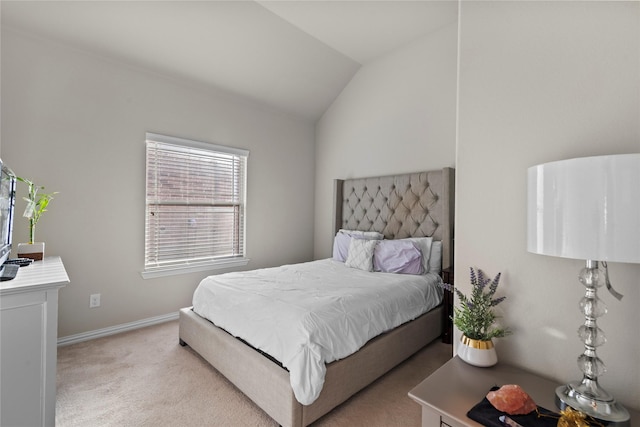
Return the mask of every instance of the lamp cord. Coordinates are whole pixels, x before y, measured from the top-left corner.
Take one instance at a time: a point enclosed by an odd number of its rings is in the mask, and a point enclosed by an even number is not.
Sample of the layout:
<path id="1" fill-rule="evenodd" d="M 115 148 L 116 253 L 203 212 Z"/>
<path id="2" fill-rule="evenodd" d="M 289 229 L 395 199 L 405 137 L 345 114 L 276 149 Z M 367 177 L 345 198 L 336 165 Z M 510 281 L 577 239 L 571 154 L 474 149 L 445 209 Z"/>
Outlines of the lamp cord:
<path id="1" fill-rule="evenodd" d="M 616 299 L 621 300 L 623 297 L 623 295 L 619 293 L 613 288 L 609 279 L 608 268 L 607 264 L 604 260 L 600 263 L 602 264 L 604 268 L 604 272 L 605 282 L 606 286 L 609 291 Z"/>

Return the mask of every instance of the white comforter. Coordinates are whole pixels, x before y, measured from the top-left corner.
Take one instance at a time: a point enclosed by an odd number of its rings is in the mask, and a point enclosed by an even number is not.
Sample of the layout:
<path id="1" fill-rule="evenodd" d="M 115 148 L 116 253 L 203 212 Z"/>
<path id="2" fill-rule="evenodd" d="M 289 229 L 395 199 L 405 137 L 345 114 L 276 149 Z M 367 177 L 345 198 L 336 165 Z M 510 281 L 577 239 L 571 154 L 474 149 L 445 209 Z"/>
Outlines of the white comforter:
<path id="1" fill-rule="evenodd" d="M 194 293 L 193 308 L 196 313 L 280 361 L 290 371 L 290 382 L 296 398 L 301 404 L 308 405 L 314 402 L 322 390 L 326 369 L 325 364 L 345 357 L 355 352 L 372 338 L 421 315 L 439 304 L 442 299 L 442 289 L 437 285 L 440 277 L 431 273 L 423 276 L 368 272 L 346 267 L 342 262 L 327 259 L 305 263 L 211 276 L 202 280 Z"/>

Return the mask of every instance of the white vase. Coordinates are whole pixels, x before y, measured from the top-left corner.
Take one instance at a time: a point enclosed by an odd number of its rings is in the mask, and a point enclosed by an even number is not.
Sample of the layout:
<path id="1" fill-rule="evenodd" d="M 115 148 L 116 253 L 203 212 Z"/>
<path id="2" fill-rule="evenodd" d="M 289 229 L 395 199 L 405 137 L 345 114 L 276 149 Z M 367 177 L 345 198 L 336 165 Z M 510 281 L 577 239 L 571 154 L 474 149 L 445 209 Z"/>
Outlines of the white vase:
<path id="1" fill-rule="evenodd" d="M 497 354 L 494 346 L 491 340 L 487 341 L 475 340 L 471 339 L 464 335 L 462 335 L 460 344 L 459 344 L 457 353 L 460 358 L 467 363 L 479 367 L 489 367 L 495 365 L 497 362 Z"/>
<path id="2" fill-rule="evenodd" d="M 38 261 L 44 259 L 45 246 L 45 242 L 36 242 L 32 243 L 18 243 L 17 256 L 20 258 L 28 258 Z"/>

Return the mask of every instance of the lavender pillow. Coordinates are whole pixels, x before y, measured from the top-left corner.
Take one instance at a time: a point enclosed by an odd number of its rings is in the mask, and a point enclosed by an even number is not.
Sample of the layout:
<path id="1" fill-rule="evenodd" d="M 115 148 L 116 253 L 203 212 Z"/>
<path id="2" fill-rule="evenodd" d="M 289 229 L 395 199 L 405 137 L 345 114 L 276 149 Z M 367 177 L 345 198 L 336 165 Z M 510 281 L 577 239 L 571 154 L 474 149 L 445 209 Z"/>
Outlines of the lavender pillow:
<path id="1" fill-rule="evenodd" d="M 348 254 L 349 245 L 352 237 L 347 234 L 342 233 L 338 232 L 334 238 L 333 253 L 333 259 L 341 262 L 345 262 Z"/>
<path id="2" fill-rule="evenodd" d="M 408 238 L 402 240 L 407 240 L 415 243 L 422 253 L 422 274 L 425 274 L 431 271 L 430 266 L 430 257 L 432 248 L 432 244 L 433 240 L 432 237 L 421 237 L 419 238 Z"/>
<path id="3" fill-rule="evenodd" d="M 420 275 L 423 271 L 423 258 L 422 253 L 417 244 L 409 240 L 401 239 L 399 240 L 383 240 L 378 242 L 374 252 L 374 271 Z"/>
<path id="4" fill-rule="evenodd" d="M 366 240 L 380 240 L 384 237 L 381 233 L 375 232 L 368 232 L 349 230 L 340 229 L 334 238 L 333 249 L 333 259 L 344 263 L 348 255 L 350 242 L 352 237 L 354 238 Z"/>

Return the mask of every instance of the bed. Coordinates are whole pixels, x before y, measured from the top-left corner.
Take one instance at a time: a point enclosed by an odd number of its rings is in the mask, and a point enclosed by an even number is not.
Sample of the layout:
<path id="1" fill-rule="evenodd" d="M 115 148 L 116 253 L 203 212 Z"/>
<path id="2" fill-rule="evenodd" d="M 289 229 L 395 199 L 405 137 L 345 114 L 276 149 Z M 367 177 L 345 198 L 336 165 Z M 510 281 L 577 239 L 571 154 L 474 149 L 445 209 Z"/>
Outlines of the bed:
<path id="1" fill-rule="evenodd" d="M 190 307 L 180 310 L 179 338 L 182 345 L 188 345 L 199 354 L 277 422 L 283 426 L 307 426 L 441 335 L 445 321 L 441 304 L 423 314 L 400 320 L 400 325 L 369 339 L 354 353 L 323 365 L 323 383 L 309 405 L 300 403 L 300 390 L 292 388 L 294 370 L 287 370 L 278 359 L 247 344 L 198 314 Z M 450 167 L 439 170 L 399 175 L 342 180 L 336 180 L 334 186 L 334 231 L 336 238 L 344 229 L 359 232 L 377 232 L 386 240 L 428 237 L 439 243 L 441 254 L 441 268 L 451 267 L 453 254 L 454 172 Z M 312 263 L 329 263 L 333 260 L 319 260 Z M 304 267 L 285 266 L 287 271 Z M 346 268 L 333 262 L 335 269 Z M 254 301 L 257 308 L 261 301 Z"/>

